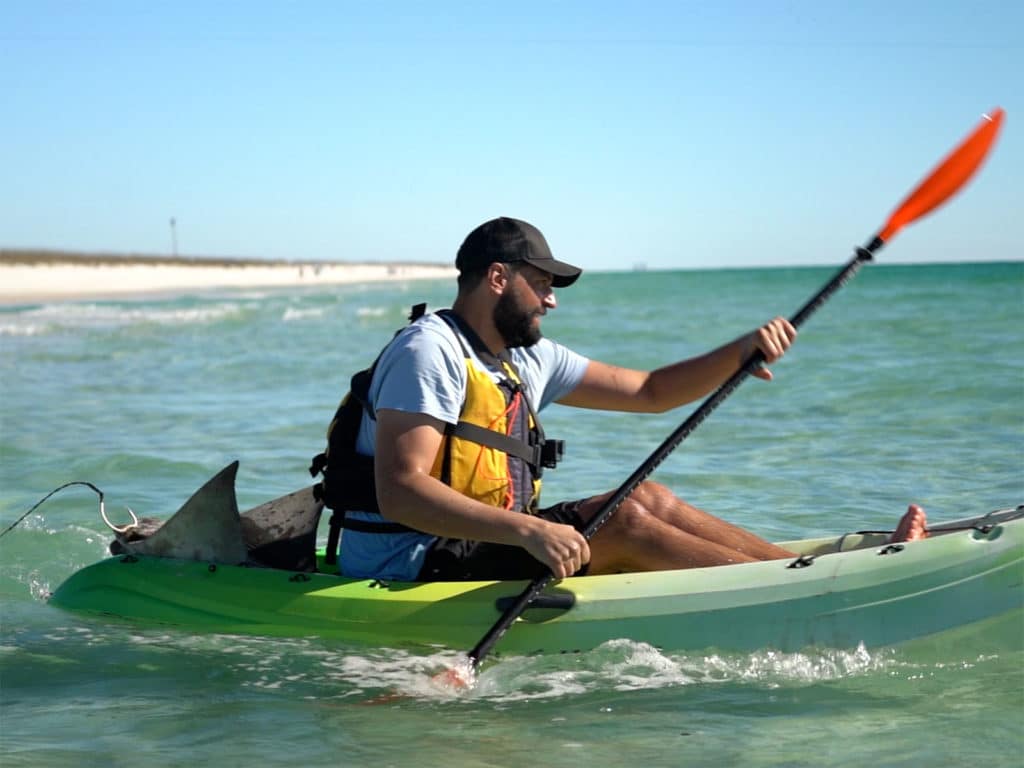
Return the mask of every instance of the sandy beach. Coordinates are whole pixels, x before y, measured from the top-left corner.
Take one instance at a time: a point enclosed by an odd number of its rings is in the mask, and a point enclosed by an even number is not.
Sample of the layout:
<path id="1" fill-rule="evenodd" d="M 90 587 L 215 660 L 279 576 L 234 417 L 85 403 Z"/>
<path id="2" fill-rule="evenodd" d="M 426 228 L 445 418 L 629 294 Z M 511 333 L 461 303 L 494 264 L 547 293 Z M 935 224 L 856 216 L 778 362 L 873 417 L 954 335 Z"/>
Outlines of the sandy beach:
<path id="1" fill-rule="evenodd" d="M 60 300 L 118 298 L 159 293 L 175 294 L 185 291 L 232 288 L 251 288 L 323 285 L 455 277 L 454 267 L 434 264 L 388 263 L 261 262 L 256 260 L 202 259 L 86 255 L 38 252 L 0 251 L 0 303 L 8 305 Z"/>

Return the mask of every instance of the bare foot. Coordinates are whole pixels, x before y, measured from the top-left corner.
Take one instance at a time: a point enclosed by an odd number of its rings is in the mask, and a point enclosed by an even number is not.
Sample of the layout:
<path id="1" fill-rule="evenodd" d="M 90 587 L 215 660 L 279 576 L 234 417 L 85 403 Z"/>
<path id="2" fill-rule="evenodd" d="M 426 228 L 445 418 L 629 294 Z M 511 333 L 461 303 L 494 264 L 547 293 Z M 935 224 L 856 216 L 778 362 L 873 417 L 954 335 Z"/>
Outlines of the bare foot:
<path id="1" fill-rule="evenodd" d="M 926 525 L 926 514 L 922 507 L 916 504 L 910 504 L 907 511 L 901 519 L 890 540 L 892 542 L 912 541 L 922 539 L 928 536 Z"/>

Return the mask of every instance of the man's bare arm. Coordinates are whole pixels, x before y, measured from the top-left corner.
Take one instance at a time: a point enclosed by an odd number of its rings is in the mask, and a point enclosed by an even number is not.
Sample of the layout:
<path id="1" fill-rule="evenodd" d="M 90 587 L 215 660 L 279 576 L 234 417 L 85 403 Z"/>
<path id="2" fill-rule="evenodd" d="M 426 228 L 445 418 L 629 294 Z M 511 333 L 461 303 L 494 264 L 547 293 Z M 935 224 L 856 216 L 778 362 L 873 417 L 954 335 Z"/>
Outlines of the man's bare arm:
<path id="1" fill-rule="evenodd" d="M 420 531 L 440 536 L 521 546 L 546 565 L 560 578 L 569 575 L 589 560 L 589 548 L 583 536 L 571 526 L 552 523 L 534 516 L 490 506 L 466 497 L 429 475 L 443 438 L 444 422 L 422 414 L 383 409 L 377 412 L 375 477 L 379 506 L 385 517 Z"/>
<path id="2" fill-rule="evenodd" d="M 759 348 L 764 353 L 766 363 L 773 363 L 783 355 L 796 337 L 796 331 L 785 318 L 776 318 L 760 328 L 706 354 L 685 360 L 648 372 L 618 367 L 597 361 L 590 362 L 582 380 L 575 390 L 559 401 L 563 404 L 594 409 L 653 413 L 666 411 L 705 396 L 726 380 Z M 772 373 L 765 367 L 753 374 L 769 381 Z"/>

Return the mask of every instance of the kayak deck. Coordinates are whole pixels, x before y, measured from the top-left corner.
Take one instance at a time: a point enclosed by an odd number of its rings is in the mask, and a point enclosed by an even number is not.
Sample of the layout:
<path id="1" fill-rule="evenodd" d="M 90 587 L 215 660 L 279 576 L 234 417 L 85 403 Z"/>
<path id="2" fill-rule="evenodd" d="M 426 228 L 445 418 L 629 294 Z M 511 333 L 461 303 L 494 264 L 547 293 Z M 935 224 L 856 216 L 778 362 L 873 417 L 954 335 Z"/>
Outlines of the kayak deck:
<path id="1" fill-rule="evenodd" d="M 544 605 L 529 608 L 502 639 L 501 650 L 517 652 L 559 652 L 587 650 L 615 638 L 631 638 L 668 650 L 718 649 L 744 651 L 768 648 L 789 652 L 812 646 L 842 648 L 888 646 L 1024 608 L 1024 506 L 933 528 L 928 539 L 889 546 L 886 534 L 872 533 L 781 543 L 801 558 L 694 569 L 566 578 L 545 592 Z M 404 583 L 345 578 L 326 572 L 305 573 L 125 554 L 103 560 L 75 573 L 52 594 L 51 603 L 63 609 L 110 615 L 138 622 L 172 624 L 199 631 L 279 636 L 316 636 L 375 646 L 471 648 L 528 582 L 458 582 Z"/>

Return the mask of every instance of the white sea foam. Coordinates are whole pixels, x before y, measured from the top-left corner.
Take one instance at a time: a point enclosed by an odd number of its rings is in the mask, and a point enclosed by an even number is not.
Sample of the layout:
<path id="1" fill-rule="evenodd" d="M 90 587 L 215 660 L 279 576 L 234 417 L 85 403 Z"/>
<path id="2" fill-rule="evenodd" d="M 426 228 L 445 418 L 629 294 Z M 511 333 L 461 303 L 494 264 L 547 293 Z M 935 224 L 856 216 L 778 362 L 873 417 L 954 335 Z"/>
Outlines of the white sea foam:
<path id="1" fill-rule="evenodd" d="M 474 674 L 464 653 L 445 650 L 426 655 L 399 650 L 336 651 L 315 640 L 270 641 L 258 638 L 233 638 L 228 646 L 216 640 L 222 651 L 240 657 L 232 666 L 252 674 L 246 685 L 265 689 L 292 688 L 309 696 L 365 696 L 375 704 L 405 699 L 429 701 L 486 700 L 505 702 L 552 700 L 610 690 L 623 692 L 666 689 L 694 685 L 734 683 L 773 687 L 809 684 L 875 673 L 894 664 L 892 652 L 869 652 L 862 647 L 851 651 L 822 650 L 788 654 L 766 651 L 747 654 L 718 655 L 666 654 L 647 644 L 628 640 L 614 640 L 586 653 L 569 655 L 511 656 L 487 660 L 478 676 Z M 187 639 L 189 645 L 212 643 L 209 637 Z"/>
<path id="2" fill-rule="evenodd" d="M 45 334 L 50 330 L 50 326 L 41 323 L 25 322 L 6 322 L 0 324 L 0 337 L 5 336 L 33 336 Z"/>
<path id="3" fill-rule="evenodd" d="M 9 315 L 0 327 L 0 335 L 18 336 L 39 335 L 65 329 L 94 328 L 98 329 L 143 324 L 154 324 L 167 326 L 211 323 L 240 314 L 242 307 L 236 301 L 189 307 L 180 307 L 153 305 L 86 304 L 50 304 Z"/>
<path id="4" fill-rule="evenodd" d="M 301 309 L 292 307 L 288 307 L 283 314 L 282 319 L 284 322 L 297 321 L 309 318 L 315 318 L 324 316 L 325 312 L 324 307 L 314 308 L 309 308 Z"/>
<path id="5" fill-rule="evenodd" d="M 612 688 L 621 692 L 679 687 L 697 684 L 722 683 L 755 683 L 772 687 L 781 685 L 808 684 L 877 672 L 894 663 L 891 652 L 869 652 L 862 646 L 852 651 L 826 650 L 789 653 L 762 651 L 748 654 L 696 655 L 681 653 L 665 653 L 647 644 L 628 640 L 613 640 L 588 653 L 578 655 L 573 663 L 566 663 L 566 656 L 505 658 L 485 667 L 474 695 L 510 701 L 556 698 Z"/>

